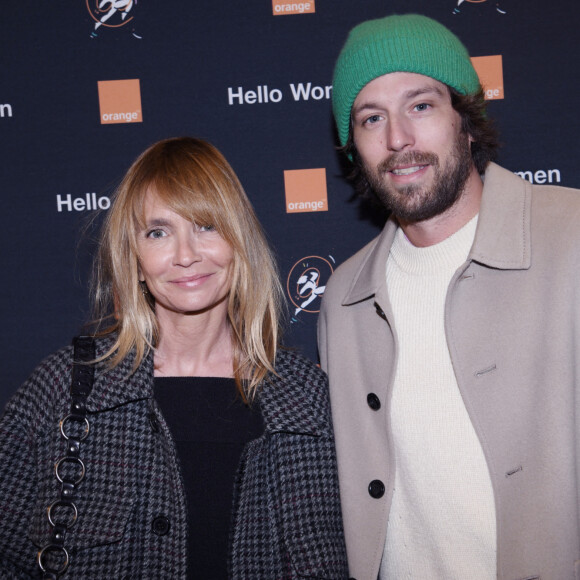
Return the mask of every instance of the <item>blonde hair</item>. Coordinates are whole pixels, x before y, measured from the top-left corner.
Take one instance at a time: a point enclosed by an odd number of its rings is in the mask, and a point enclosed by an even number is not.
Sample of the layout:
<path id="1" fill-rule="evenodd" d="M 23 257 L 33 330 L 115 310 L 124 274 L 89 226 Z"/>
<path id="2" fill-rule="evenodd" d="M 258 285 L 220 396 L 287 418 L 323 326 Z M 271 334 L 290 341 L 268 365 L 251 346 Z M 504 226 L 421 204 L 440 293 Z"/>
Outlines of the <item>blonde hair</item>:
<path id="1" fill-rule="evenodd" d="M 100 247 L 95 270 L 95 311 L 99 335 L 115 334 L 114 344 L 104 356 L 112 367 L 118 365 L 131 351 L 135 352 L 134 371 L 159 341 L 159 328 L 151 297 L 140 290 L 137 233 L 143 227 L 146 190 L 151 188 L 163 203 L 182 217 L 198 224 L 212 225 L 233 250 L 234 257 L 230 291 L 228 297 L 227 316 L 231 326 L 234 357 L 234 378 L 244 400 L 251 400 L 259 383 L 273 370 L 280 334 L 280 324 L 283 295 L 274 258 L 249 200 L 235 173 L 224 157 L 214 146 L 200 139 L 184 137 L 160 141 L 143 152 L 131 166 L 118 188 L 103 227 Z"/>

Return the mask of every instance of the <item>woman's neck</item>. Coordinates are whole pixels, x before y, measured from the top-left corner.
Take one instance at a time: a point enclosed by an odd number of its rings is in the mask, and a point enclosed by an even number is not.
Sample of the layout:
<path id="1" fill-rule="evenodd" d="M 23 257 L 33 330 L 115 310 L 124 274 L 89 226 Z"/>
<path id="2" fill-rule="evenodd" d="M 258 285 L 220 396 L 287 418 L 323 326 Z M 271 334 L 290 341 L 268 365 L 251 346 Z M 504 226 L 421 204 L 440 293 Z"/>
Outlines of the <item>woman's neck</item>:
<path id="1" fill-rule="evenodd" d="M 233 377 L 233 351 L 230 324 L 224 316 L 218 317 L 209 315 L 207 316 L 191 316 L 183 315 L 176 317 L 160 317 L 159 321 L 160 333 L 160 339 L 154 355 L 155 376 L 212 376 Z"/>

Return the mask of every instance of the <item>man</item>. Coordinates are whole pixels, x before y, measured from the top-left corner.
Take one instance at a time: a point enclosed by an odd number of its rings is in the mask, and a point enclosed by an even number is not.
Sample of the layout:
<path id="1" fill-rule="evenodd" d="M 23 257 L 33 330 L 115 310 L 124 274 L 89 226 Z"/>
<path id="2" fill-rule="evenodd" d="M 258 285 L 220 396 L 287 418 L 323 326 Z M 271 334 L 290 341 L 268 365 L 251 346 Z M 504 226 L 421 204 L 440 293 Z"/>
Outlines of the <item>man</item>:
<path id="1" fill-rule="evenodd" d="M 350 573 L 357 580 L 439 579 L 444 580 L 571 580 L 580 578 L 579 488 L 580 464 L 580 364 L 576 352 L 580 346 L 580 191 L 549 186 L 534 186 L 491 162 L 497 146 L 496 135 L 485 112 L 483 93 L 465 47 L 447 28 L 421 15 L 399 15 L 363 23 L 352 30 L 336 64 L 333 88 L 333 108 L 343 149 L 353 162 L 356 189 L 373 192 L 391 214 L 381 235 L 338 268 L 325 289 L 319 326 L 321 364 L 329 374 L 343 514 Z"/>

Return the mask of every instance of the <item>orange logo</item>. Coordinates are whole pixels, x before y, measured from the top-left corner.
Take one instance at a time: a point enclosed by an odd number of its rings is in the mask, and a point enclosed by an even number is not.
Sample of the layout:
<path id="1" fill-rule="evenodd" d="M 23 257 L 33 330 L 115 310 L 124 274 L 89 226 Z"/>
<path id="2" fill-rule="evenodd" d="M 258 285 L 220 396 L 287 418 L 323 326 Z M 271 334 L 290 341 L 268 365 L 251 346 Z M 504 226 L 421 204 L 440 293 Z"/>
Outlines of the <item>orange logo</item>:
<path id="1" fill-rule="evenodd" d="M 504 99 L 504 89 L 503 74 L 502 55 L 493 55 L 491 56 L 472 57 L 471 60 L 476 71 L 485 93 L 486 100 Z"/>
<path id="2" fill-rule="evenodd" d="M 139 79 L 132 79 L 128 80 L 104 81 L 98 81 L 98 89 L 100 108 L 100 114 L 101 124 L 128 123 L 143 122 L 142 116 L 140 86 Z"/>
<path id="3" fill-rule="evenodd" d="M 326 173 L 324 168 L 317 169 L 285 170 L 284 175 L 286 203 L 286 209 L 287 213 L 311 212 L 316 211 L 328 211 Z"/>
<path id="4" fill-rule="evenodd" d="M 311 0 L 296 2 L 292 2 L 288 0 L 272 0 L 273 14 L 276 15 L 289 15 L 294 14 L 315 13 L 315 0 Z"/>

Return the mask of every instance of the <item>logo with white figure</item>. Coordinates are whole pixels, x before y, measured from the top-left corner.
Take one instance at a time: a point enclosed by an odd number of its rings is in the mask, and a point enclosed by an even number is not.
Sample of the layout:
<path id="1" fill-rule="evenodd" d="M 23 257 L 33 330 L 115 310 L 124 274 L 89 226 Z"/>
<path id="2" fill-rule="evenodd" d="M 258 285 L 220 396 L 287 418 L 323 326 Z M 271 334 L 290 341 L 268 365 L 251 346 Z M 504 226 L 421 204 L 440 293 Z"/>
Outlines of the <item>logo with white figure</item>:
<path id="1" fill-rule="evenodd" d="M 290 299 L 295 308 L 292 314 L 291 322 L 297 322 L 297 317 L 301 312 L 310 313 L 318 313 L 320 310 L 320 302 L 325 290 L 327 282 L 333 272 L 333 265 L 335 261 L 331 255 L 328 259 L 318 256 L 308 256 L 296 262 L 290 271 L 287 280 L 287 292 Z"/>
<path id="2" fill-rule="evenodd" d="M 454 14 L 459 14 L 467 7 L 471 5 L 483 5 L 485 4 L 496 12 L 500 14 L 505 15 L 507 12 L 502 2 L 496 0 L 492 0 L 487 4 L 488 0 L 456 0 L 456 5 L 452 12 Z"/>
<path id="3" fill-rule="evenodd" d="M 123 27 L 127 25 L 134 20 L 133 8 L 137 4 L 137 0 L 85 0 L 88 11 L 94 21 L 94 27 L 90 37 L 96 39 L 99 35 L 98 30 L 102 27 L 113 29 Z M 131 35 L 138 39 L 142 38 L 136 33 L 133 24 L 130 28 Z"/>

